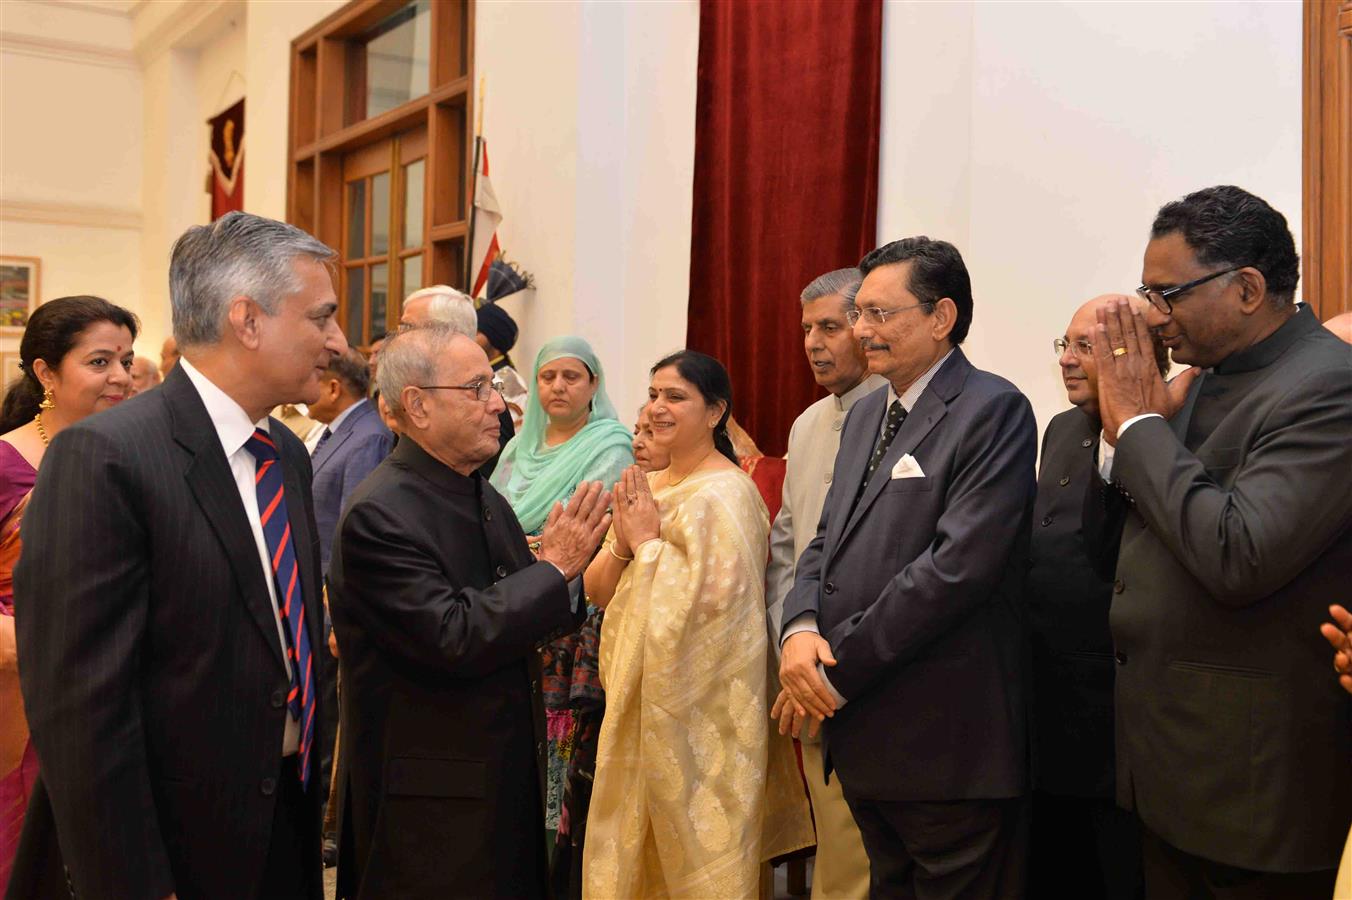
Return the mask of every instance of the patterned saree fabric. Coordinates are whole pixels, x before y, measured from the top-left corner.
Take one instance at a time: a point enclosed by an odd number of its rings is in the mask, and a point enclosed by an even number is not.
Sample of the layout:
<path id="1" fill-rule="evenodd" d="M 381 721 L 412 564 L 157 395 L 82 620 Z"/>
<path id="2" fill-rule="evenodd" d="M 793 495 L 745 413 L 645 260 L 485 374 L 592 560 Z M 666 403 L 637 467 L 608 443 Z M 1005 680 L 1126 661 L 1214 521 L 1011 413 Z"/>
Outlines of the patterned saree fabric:
<path id="1" fill-rule="evenodd" d="M 738 470 L 720 470 L 692 476 L 677 486 L 653 491 L 661 513 L 661 539 L 641 546 L 619 582 L 602 630 L 600 662 L 607 703 L 601 734 L 585 851 L 585 896 L 592 898 L 683 897 L 757 897 L 761 862 L 814 842 L 806 800 L 789 741 L 772 732 L 768 711 L 770 692 L 763 586 L 769 524 L 766 510 L 751 479 Z"/>

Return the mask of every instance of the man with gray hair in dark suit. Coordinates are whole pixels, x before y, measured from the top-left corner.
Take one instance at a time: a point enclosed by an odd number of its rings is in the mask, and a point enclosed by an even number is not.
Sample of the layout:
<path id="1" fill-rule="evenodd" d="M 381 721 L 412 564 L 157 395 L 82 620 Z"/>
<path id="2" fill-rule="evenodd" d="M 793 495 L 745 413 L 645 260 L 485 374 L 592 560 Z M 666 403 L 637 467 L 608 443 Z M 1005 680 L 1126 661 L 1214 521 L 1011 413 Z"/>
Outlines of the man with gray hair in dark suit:
<path id="1" fill-rule="evenodd" d="M 174 331 L 182 357 L 162 386 L 64 430 L 48 449 L 23 525 L 24 551 L 14 577 L 22 691 L 42 769 L 10 890 L 15 897 L 189 898 L 322 898 L 318 809 L 326 790 L 315 741 L 323 722 L 322 683 L 314 654 L 322 651 L 319 549 L 310 490 L 310 459 L 300 441 L 267 412 L 282 403 L 314 402 L 328 361 L 347 347 L 337 323 L 330 248 L 293 226 L 237 211 L 184 233 L 173 247 L 169 277 Z"/>

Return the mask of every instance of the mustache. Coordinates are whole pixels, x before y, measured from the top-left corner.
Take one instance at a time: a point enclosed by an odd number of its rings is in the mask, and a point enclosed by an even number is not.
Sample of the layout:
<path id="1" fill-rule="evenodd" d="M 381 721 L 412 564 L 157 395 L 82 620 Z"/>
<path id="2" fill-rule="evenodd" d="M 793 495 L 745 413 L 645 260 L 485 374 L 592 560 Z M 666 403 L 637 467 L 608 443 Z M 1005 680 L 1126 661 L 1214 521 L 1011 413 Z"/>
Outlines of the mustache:
<path id="1" fill-rule="evenodd" d="M 890 346 L 889 344 L 866 340 L 861 341 L 862 348 L 866 351 L 871 350 L 879 351 L 890 350 Z"/>

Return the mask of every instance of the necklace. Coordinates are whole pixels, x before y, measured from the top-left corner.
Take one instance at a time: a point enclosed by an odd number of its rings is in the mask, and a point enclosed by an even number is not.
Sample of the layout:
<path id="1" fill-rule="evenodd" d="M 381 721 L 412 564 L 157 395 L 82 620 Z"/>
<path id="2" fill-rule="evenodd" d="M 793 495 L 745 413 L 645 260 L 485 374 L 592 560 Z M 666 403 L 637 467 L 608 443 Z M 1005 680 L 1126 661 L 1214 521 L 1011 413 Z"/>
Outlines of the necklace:
<path id="1" fill-rule="evenodd" d="M 50 442 L 49 438 L 42 421 L 42 413 L 40 412 L 35 415 L 34 421 L 41 440 L 45 446 L 48 446 Z"/>
<path id="2" fill-rule="evenodd" d="M 673 480 L 668 473 L 668 487 L 679 485 L 698 469 L 701 464 L 711 455 L 716 447 L 710 449 L 693 467 L 678 479 Z M 670 473 L 670 468 L 667 472 Z"/>

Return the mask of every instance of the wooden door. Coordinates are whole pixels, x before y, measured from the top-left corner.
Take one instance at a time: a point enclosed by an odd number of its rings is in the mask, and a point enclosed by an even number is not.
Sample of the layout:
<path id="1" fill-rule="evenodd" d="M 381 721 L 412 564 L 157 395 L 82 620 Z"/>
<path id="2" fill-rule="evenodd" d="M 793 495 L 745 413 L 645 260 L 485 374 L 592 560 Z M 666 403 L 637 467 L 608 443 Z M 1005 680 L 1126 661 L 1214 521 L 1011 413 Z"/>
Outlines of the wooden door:
<path id="1" fill-rule="evenodd" d="M 427 128 L 420 126 L 345 154 L 342 164 L 343 191 L 341 315 L 350 346 L 363 347 L 397 326 L 401 313 L 402 299 L 425 284 L 428 237 L 426 191 Z"/>
<path id="2" fill-rule="evenodd" d="M 1323 321 L 1352 309 L 1352 0 L 1304 0 L 1304 49 L 1303 296 Z"/>

